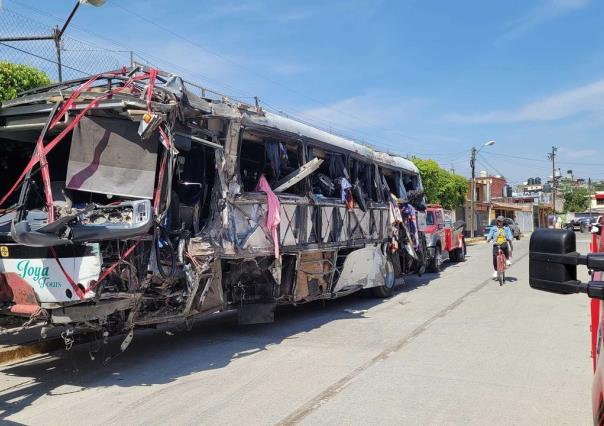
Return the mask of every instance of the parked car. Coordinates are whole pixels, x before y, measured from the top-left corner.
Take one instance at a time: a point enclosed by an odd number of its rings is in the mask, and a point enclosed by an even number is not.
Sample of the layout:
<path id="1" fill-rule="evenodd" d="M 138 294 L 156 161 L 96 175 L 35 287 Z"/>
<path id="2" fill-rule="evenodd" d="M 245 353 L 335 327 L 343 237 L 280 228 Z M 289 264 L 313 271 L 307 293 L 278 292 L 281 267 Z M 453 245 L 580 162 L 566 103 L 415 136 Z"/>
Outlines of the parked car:
<path id="1" fill-rule="evenodd" d="M 512 232 L 513 236 L 516 240 L 520 240 L 521 234 L 521 233 L 520 229 L 518 225 L 513 219 L 509 218 L 505 218 L 505 224 L 509 226 Z M 496 226 L 496 219 L 495 219 L 493 220 L 492 220 L 490 225 L 486 226 L 484 229 L 483 234 L 485 238 L 486 239 L 488 235 L 491 228 L 495 226 Z"/>
<path id="2" fill-rule="evenodd" d="M 567 229 L 571 229 L 576 231 L 587 232 L 589 231 L 591 221 L 589 217 L 580 217 L 570 221 L 567 225 Z"/>
<path id="3" fill-rule="evenodd" d="M 599 216 L 593 216 L 591 217 L 582 217 L 576 218 L 568 222 L 565 226 L 565 228 L 570 230 L 579 231 L 583 233 L 590 232 L 592 225 L 598 223 Z"/>

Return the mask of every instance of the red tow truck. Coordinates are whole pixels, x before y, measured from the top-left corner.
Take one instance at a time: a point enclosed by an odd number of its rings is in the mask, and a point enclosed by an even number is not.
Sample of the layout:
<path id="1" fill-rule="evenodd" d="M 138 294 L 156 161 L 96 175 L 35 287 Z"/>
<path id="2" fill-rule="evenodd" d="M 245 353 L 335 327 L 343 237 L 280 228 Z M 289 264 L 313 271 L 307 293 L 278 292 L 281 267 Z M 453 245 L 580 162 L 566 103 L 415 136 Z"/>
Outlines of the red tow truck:
<path id="1" fill-rule="evenodd" d="M 427 270 L 430 272 L 439 272 L 442 266 L 442 262 L 448 258 L 452 262 L 460 262 L 465 260 L 466 250 L 464 235 L 465 222 L 459 221 L 452 224 L 450 212 L 443 209 L 442 205 L 434 204 L 428 204 L 426 211 L 426 225 L 424 230 L 428 252 Z"/>

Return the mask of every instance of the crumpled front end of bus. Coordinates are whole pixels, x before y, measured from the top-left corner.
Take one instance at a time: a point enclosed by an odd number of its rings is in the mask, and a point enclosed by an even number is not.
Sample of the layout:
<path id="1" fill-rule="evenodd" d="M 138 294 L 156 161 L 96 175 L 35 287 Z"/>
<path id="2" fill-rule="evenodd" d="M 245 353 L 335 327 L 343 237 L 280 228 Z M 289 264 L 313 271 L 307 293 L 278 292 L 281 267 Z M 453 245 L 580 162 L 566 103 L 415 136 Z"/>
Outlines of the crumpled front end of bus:
<path id="1" fill-rule="evenodd" d="M 118 332 L 137 326 L 169 321 L 181 321 L 193 315 L 222 309 L 222 290 L 219 282 L 212 280 L 215 256 L 221 244 L 208 242 L 213 231 L 205 227 L 216 213 L 220 193 L 214 184 L 220 173 L 215 160 L 223 155 L 220 139 L 224 137 L 227 120 L 218 116 L 217 109 L 224 110 L 224 104 L 194 94 L 179 77 L 142 67 L 114 71 L 30 91 L 11 101 L 4 102 L 0 109 L 0 172 L 3 177 L 0 187 L 0 315 L 15 315 L 76 328 Z M 191 256 L 191 240 L 204 241 L 204 254 Z"/>

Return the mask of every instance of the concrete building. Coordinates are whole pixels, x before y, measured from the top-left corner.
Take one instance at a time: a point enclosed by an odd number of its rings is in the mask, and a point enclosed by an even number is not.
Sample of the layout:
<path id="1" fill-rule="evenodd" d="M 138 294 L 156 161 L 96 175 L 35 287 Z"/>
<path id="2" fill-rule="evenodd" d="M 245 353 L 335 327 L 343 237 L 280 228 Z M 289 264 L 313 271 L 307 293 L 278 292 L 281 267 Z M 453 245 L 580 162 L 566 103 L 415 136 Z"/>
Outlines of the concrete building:
<path id="1" fill-rule="evenodd" d="M 476 217 L 475 235 L 482 235 L 484 228 L 488 225 L 498 216 L 511 217 L 519 226 L 523 233 L 531 233 L 535 228 L 547 226 L 547 217 L 552 211 L 552 192 L 545 192 L 548 186 L 547 184 L 542 184 L 540 178 L 530 178 L 525 184 L 518 187 L 522 192 L 512 193 L 505 178 L 499 175 L 490 176 L 485 172 L 481 172 L 476 179 L 476 192 L 475 207 Z M 471 213 L 470 206 L 471 186 L 470 182 L 466 199 L 466 220 L 469 231 L 471 224 Z M 564 200 L 557 196 L 556 204 L 560 212 Z M 604 191 L 602 196 L 604 204 Z"/>
<path id="2" fill-rule="evenodd" d="M 604 213 L 604 191 L 597 191 L 593 194 L 591 194 L 590 199 L 590 206 L 592 211 L 597 213 L 600 214 Z"/>

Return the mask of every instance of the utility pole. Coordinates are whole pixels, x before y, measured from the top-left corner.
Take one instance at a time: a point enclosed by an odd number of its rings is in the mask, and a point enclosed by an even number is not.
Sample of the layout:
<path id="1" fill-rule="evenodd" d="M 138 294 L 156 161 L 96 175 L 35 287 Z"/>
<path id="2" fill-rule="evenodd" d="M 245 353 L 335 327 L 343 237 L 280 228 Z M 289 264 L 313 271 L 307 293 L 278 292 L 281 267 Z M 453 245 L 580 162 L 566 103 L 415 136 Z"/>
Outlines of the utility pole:
<path id="1" fill-rule="evenodd" d="M 558 148 L 554 146 L 552 146 L 552 152 L 547 154 L 547 158 L 552 161 L 552 199 L 553 211 L 555 215 L 556 209 L 556 203 L 555 205 L 556 199 L 556 179 L 555 164 L 556 152 Z"/>
<path id="2" fill-rule="evenodd" d="M 475 166 L 477 151 L 476 147 L 472 147 L 471 154 L 471 159 L 470 163 L 471 167 L 471 225 L 470 236 L 473 238 L 475 235 L 475 202 L 476 194 L 475 171 Z"/>
<path id="3" fill-rule="evenodd" d="M 589 176 L 588 181 L 588 194 L 589 210 L 589 214 L 590 222 L 591 224 L 592 215 L 592 211 L 591 192 L 591 179 Z"/>
<path id="4" fill-rule="evenodd" d="M 475 236 L 475 226 L 476 218 L 475 209 L 476 191 L 475 174 L 475 170 L 476 156 L 483 148 L 487 146 L 491 146 L 495 144 L 495 140 L 489 140 L 480 146 L 480 148 L 472 147 L 471 152 L 471 158 L 470 162 L 471 170 L 471 225 L 470 236 L 473 237 Z"/>

